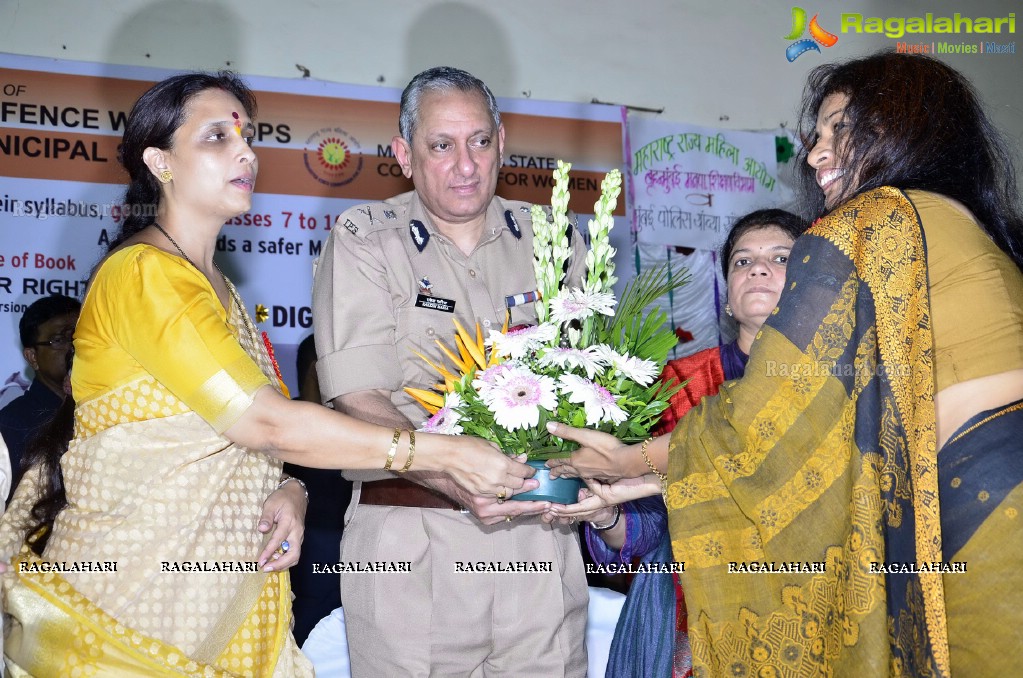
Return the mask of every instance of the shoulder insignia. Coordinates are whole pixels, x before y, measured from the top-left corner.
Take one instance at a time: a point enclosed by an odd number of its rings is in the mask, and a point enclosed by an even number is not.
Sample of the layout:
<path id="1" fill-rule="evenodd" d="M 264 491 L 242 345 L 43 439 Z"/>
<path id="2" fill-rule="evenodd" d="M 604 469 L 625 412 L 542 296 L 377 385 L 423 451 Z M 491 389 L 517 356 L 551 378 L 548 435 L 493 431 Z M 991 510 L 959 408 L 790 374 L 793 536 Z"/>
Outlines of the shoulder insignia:
<path id="1" fill-rule="evenodd" d="M 419 252 L 422 252 L 425 248 L 428 242 L 430 235 L 425 226 L 420 220 L 411 220 L 409 226 L 410 234 L 414 244 Z"/>
<path id="2" fill-rule="evenodd" d="M 507 208 L 504 212 L 507 228 L 516 238 L 521 238 L 522 228 L 517 221 L 523 217 L 516 218 L 514 212 L 515 208 L 527 217 L 527 224 L 532 223 L 532 204 L 511 200 L 505 200 L 503 206 Z M 585 243 L 586 236 L 584 231 L 575 232 L 580 229 L 578 221 L 578 215 L 570 209 L 567 215 L 569 223 L 566 233 L 569 246 L 572 246 L 576 236 L 581 235 Z M 548 224 L 553 223 L 552 209 L 550 205 L 540 204 L 544 217 Z"/>
<path id="3" fill-rule="evenodd" d="M 365 238 L 370 237 L 375 233 L 388 230 L 400 230 L 402 222 L 397 220 L 403 215 L 400 207 L 396 207 L 386 202 L 375 202 L 352 206 L 341 213 L 334 222 L 334 229 L 339 230 L 343 228 L 353 235 L 359 238 Z M 394 216 L 388 216 L 389 212 Z"/>
<path id="4" fill-rule="evenodd" d="M 521 229 L 519 227 L 511 209 L 505 211 L 505 217 L 508 229 L 516 239 L 521 239 L 522 235 Z"/>
<path id="5" fill-rule="evenodd" d="M 372 205 L 367 205 L 364 207 L 357 207 L 357 211 L 365 215 L 369 218 L 369 225 L 373 225 L 374 223 L 381 224 L 383 223 L 382 220 L 374 216 L 372 212 Z"/>

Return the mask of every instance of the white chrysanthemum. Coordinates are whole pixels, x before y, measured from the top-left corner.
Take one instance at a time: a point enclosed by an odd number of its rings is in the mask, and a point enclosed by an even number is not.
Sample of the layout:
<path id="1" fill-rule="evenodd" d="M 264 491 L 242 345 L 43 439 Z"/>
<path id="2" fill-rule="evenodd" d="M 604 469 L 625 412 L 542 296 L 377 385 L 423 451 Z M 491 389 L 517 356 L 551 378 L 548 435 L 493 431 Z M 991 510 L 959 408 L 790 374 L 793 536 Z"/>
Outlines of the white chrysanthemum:
<path id="1" fill-rule="evenodd" d="M 555 337 L 557 333 L 557 327 L 549 323 L 545 323 L 540 325 L 527 327 L 505 333 L 491 330 L 486 344 L 493 347 L 499 356 L 520 359 L 526 357 L 529 353 L 549 344 Z"/>
<path id="2" fill-rule="evenodd" d="M 557 408 L 556 385 L 551 377 L 535 374 L 523 368 L 513 368 L 498 376 L 486 393 L 480 394 L 489 409 L 495 416 L 496 423 L 510 431 L 538 426 L 540 407 L 552 412 Z"/>
<path id="3" fill-rule="evenodd" d="M 644 360 L 634 356 L 620 354 L 604 344 L 597 347 L 597 354 L 618 373 L 644 387 L 652 384 L 659 374 L 660 370 L 655 362 L 648 360 Z"/>
<path id="4" fill-rule="evenodd" d="M 618 424 L 627 419 L 627 414 L 617 403 L 615 396 L 605 388 L 594 382 L 575 375 L 565 374 L 558 379 L 563 393 L 567 393 L 569 402 L 582 404 L 585 412 L 587 426 L 593 426 L 609 421 Z"/>
<path id="5" fill-rule="evenodd" d="M 597 313 L 605 315 L 614 315 L 614 307 L 616 300 L 613 294 L 602 292 L 586 292 L 577 288 L 563 289 L 550 301 L 551 320 L 559 324 L 573 320 L 582 320 L 588 318 Z"/>
<path id="6" fill-rule="evenodd" d="M 601 358 L 593 348 L 589 347 L 582 349 L 556 347 L 547 349 L 538 361 L 540 365 L 545 367 L 556 366 L 566 370 L 576 368 L 584 370 L 588 378 L 592 379 L 597 375 L 603 373 L 603 369 L 608 363 Z"/>
<path id="7" fill-rule="evenodd" d="M 462 406 L 462 400 L 459 394 L 450 391 L 445 397 L 444 406 L 426 421 L 419 430 L 423 432 L 450 435 L 457 435 L 462 433 L 463 429 L 460 424 L 462 417 L 457 409 Z"/>

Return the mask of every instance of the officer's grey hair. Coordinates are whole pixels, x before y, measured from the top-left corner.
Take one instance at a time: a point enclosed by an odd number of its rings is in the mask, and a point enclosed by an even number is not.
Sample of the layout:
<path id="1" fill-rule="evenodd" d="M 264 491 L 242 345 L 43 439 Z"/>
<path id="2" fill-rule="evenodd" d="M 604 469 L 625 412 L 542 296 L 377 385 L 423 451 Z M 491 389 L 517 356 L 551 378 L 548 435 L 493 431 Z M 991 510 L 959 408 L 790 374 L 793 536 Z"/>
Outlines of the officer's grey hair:
<path id="1" fill-rule="evenodd" d="M 402 93 L 399 118 L 399 130 L 402 137 L 411 145 L 415 129 L 418 123 L 422 96 L 427 92 L 444 92 L 455 90 L 466 92 L 475 92 L 482 96 L 490 113 L 494 126 L 495 132 L 502 122 L 496 99 L 491 91 L 483 81 L 467 72 L 453 67 L 434 67 L 421 72 L 412 79 Z"/>

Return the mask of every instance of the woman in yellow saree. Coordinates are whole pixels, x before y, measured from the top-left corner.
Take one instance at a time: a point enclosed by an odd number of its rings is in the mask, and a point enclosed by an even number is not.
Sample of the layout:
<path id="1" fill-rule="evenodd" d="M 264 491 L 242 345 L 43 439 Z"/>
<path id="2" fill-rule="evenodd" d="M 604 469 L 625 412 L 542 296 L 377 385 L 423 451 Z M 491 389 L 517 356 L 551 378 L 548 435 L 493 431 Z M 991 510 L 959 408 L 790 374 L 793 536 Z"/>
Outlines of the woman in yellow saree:
<path id="1" fill-rule="evenodd" d="M 290 587 L 280 565 L 292 563 L 302 525 L 281 525 L 268 542 L 255 530 L 264 500 L 280 486 L 282 460 L 323 468 L 414 468 L 446 472 L 470 492 L 498 497 L 531 485 L 531 471 L 481 440 L 385 430 L 316 405 L 287 400 L 273 361 L 232 285 L 213 263 L 216 238 L 224 222 L 250 208 L 258 164 L 252 149 L 254 100 L 245 86 L 232 75 L 184 74 L 158 83 L 135 104 L 127 123 L 122 151 L 131 182 L 126 199 L 131 217 L 92 277 L 76 332 L 71 382 L 75 401 L 73 438 L 60 461 L 67 505 L 57 514 L 41 558 L 24 546 L 15 556 L 3 584 L 10 631 L 4 648 L 8 671 L 14 676 L 310 676 L 312 668 L 291 639 Z M 0 533 L 5 556 L 11 556 L 34 523 L 30 512 L 47 480 L 36 468 L 19 487 Z"/>
<path id="2" fill-rule="evenodd" d="M 753 345 L 744 378 L 727 384 L 680 421 L 671 438 L 667 461 L 664 446 L 648 445 L 651 462 L 668 473 L 664 491 L 675 558 L 683 562 L 695 676 L 1000 676 L 1017 674 L 1023 604 L 1023 326 L 1023 221 L 1010 160 L 965 78 L 941 62 L 921 56 L 881 54 L 812 71 L 804 100 L 804 177 L 815 213 L 825 215 L 793 246 L 782 300 Z M 572 460 L 577 471 L 609 479 L 643 473 L 641 453 L 584 432 L 562 431 L 589 445 Z M 594 488 L 611 501 L 661 489 L 653 475 Z"/>

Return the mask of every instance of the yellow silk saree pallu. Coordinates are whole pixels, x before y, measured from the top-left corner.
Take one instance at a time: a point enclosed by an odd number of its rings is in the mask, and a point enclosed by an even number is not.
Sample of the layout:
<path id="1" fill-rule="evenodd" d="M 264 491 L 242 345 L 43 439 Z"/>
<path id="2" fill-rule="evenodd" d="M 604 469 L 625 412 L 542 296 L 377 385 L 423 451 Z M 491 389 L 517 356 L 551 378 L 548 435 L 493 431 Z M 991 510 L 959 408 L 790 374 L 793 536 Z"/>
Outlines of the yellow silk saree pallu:
<path id="1" fill-rule="evenodd" d="M 238 303 L 225 310 L 206 281 L 174 257 L 144 247 L 125 250 L 107 260 L 90 289 L 76 335 L 77 359 L 92 359 L 92 369 L 103 356 L 93 345 L 117 346 L 105 333 L 124 338 L 129 352 L 153 352 L 138 361 L 145 369 L 128 374 L 119 384 L 81 399 L 76 406 L 75 436 L 61 460 L 69 505 L 58 515 L 41 560 L 23 547 L 4 582 L 6 613 L 11 615 L 5 653 L 11 675 L 58 676 L 287 676 L 312 674 L 290 635 L 290 587 L 287 573 L 262 573 L 255 562 L 265 539 L 256 529 L 263 503 L 279 482 L 281 462 L 234 445 L 218 432 L 228 427 L 224 412 L 243 411 L 257 387 L 278 381 L 270 360 Z M 103 306 L 124 297 L 118 275 L 143 282 L 142 319 Z M 19 504 L 4 520 L 4 533 L 11 531 L 28 510 Z M 14 501 L 31 506 L 33 492 L 20 490 Z M 199 302 L 184 306 L 173 298 L 182 291 Z M 56 572 L 44 563 L 57 563 L 64 571 Z M 113 319 L 127 327 L 109 329 Z M 86 368 L 73 378 L 87 379 Z"/>
<path id="2" fill-rule="evenodd" d="M 8 673 L 13 676 L 101 676 L 105 677 L 154 676 L 264 676 L 289 674 L 275 671 L 285 643 L 290 637 L 290 591 L 286 576 L 276 572 L 266 575 L 261 591 L 255 579 L 256 603 L 232 635 L 214 630 L 215 642 L 206 642 L 209 649 L 187 657 L 179 648 L 138 632 L 126 626 L 81 595 L 58 573 L 43 571 L 49 564 L 25 549 L 12 563 L 16 570 L 23 570 L 18 583 L 6 595 L 6 611 L 14 622 L 9 630 L 5 648 Z M 223 619 L 224 629 L 231 620 Z"/>
<path id="3" fill-rule="evenodd" d="M 278 470 L 259 468 L 261 458 L 236 447 L 212 451 L 187 434 L 206 426 L 196 415 L 183 415 L 153 422 L 116 427 L 72 446 L 63 461 L 72 476 L 81 463 L 109 472 L 117 457 L 131 456 L 134 469 L 157 441 L 184 433 L 189 440 L 152 456 L 178 464 L 189 448 L 196 457 L 173 470 L 173 479 L 153 469 L 154 482 L 147 486 L 148 471 L 140 468 L 138 476 L 106 474 L 102 489 L 91 485 L 59 517 L 42 560 L 25 547 L 12 563 L 14 571 L 5 582 L 5 612 L 11 615 L 5 653 L 11 675 L 54 676 L 182 675 L 193 676 L 254 676 L 293 675 L 297 651 L 290 633 L 290 590 L 287 573 L 261 573 L 253 561 L 263 543 L 255 527 L 261 501 L 275 486 Z M 150 449 L 115 445 L 139 439 L 138 426 L 145 426 Z M 106 490 L 114 500 L 100 511 L 91 508 Z M 53 572 L 51 563 L 87 571 Z M 178 521 L 171 528 L 163 519 L 173 515 Z"/>

